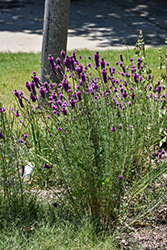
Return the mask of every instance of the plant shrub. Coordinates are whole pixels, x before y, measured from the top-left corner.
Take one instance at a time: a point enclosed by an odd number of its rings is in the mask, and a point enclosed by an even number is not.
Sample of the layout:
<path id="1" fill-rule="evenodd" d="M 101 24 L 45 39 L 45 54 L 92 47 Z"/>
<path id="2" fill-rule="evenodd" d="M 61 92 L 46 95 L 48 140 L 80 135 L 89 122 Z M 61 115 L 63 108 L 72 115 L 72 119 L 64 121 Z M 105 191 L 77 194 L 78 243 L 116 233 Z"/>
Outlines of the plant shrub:
<path id="1" fill-rule="evenodd" d="M 101 58 L 98 52 L 84 62 L 82 56 L 77 57 L 75 51 L 69 56 L 65 55 L 64 51 L 60 52 L 64 62 L 63 66 L 58 57 L 55 61 L 51 54 L 48 58 L 53 72 L 58 76 L 63 76 L 63 80 L 58 83 L 51 82 L 50 76 L 46 76 L 46 82 L 42 84 L 34 71 L 31 83 L 26 82 L 26 87 L 30 93 L 30 98 L 26 98 L 22 92 L 14 91 L 20 105 L 23 117 L 28 120 L 27 141 L 31 148 L 27 149 L 26 160 L 35 164 L 35 169 L 32 175 L 33 179 L 43 180 L 46 185 L 52 184 L 57 195 L 57 206 L 65 205 L 77 216 L 81 217 L 85 215 L 90 217 L 96 222 L 97 230 L 114 230 L 120 214 L 125 207 L 124 198 L 127 194 L 131 198 L 128 190 L 132 190 L 134 201 L 138 190 L 143 194 L 143 190 L 166 170 L 164 162 L 167 160 L 164 152 L 157 162 L 156 172 L 152 170 L 153 157 L 152 153 L 159 137 L 161 129 L 165 129 L 166 123 L 166 109 L 164 76 L 160 75 L 160 79 L 156 84 L 146 63 L 146 56 L 143 37 L 141 32 L 135 48 L 135 53 L 138 57 L 129 58 L 129 62 L 125 66 L 123 53 L 119 57 L 118 61 L 110 63 Z"/>

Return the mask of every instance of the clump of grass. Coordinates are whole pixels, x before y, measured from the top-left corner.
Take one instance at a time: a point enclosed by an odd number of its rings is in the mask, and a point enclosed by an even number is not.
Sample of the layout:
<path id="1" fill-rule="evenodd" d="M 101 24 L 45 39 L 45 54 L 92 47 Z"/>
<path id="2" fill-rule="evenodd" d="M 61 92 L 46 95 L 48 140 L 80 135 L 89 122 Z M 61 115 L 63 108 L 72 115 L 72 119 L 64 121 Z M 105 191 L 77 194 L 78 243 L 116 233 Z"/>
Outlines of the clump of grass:
<path id="1" fill-rule="evenodd" d="M 165 151 L 161 152 L 155 169 L 152 168 L 153 161 L 152 152 L 155 148 L 155 142 L 161 132 L 161 128 L 166 126 L 166 102 L 165 98 L 166 80 L 165 72 L 161 73 L 159 80 L 155 82 L 151 69 L 147 65 L 147 60 L 143 38 L 141 32 L 135 48 L 136 57 L 131 57 L 125 62 L 123 53 L 119 56 L 118 60 L 111 63 L 100 57 L 98 52 L 84 60 L 80 55 L 78 59 L 75 50 L 69 57 L 62 50 L 63 66 L 59 57 L 55 62 L 52 56 L 48 58 L 54 74 L 61 80 L 57 83 L 53 83 L 50 76 L 46 76 L 46 83 L 41 83 L 34 70 L 31 82 L 26 82 L 26 87 L 31 97 L 25 96 L 23 92 L 14 91 L 21 108 L 19 111 L 12 110 L 14 116 L 21 115 L 27 122 L 26 145 L 18 132 L 15 140 L 21 142 L 21 149 L 24 154 L 20 157 L 24 164 L 25 160 L 34 164 L 33 180 L 37 180 L 38 185 L 54 185 L 59 192 L 55 191 L 57 195 L 56 206 L 66 207 L 76 218 L 89 217 L 94 222 L 96 231 L 102 231 L 113 232 L 119 222 L 125 220 L 129 210 L 135 210 L 137 215 L 147 206 L 149 198 L 161 197 L 160 202 L 164 202 L 164 189 L 154 189 L 155 182 L 166 169 L 166 162 Z M 160 203 L 154 201 L 145 213 L 152 211 Z M 161 70 L 162 57 L 159 65 Z M 164 63 L 165 71 L 167 65 Z M 137 207 L 132 204 L 136 202 Z"/>

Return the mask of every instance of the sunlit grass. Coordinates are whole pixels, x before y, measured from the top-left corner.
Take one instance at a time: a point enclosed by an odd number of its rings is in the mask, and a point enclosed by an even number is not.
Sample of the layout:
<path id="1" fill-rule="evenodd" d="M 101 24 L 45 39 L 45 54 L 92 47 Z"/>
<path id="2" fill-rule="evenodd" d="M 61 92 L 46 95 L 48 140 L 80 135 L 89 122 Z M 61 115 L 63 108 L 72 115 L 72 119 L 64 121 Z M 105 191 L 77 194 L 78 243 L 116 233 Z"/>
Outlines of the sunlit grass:
<path id="1" fill-rule="evenodd" d="M 0 99 L 6 107 L 10 107 L 14 102 L 15 104 L 15 99 L 13 93 L 14 90 L 17 89 L 21 90 L 24 89 L 25 83 L 26 81 L 30 81 L 31 79 L 31 75 L 33 70 L 37 71 L 39 75 L 40 67 L 40 53 L 34 54 L 36 53 L 12 53 L 8 52 L 10 53 L 0 53 Z"/>

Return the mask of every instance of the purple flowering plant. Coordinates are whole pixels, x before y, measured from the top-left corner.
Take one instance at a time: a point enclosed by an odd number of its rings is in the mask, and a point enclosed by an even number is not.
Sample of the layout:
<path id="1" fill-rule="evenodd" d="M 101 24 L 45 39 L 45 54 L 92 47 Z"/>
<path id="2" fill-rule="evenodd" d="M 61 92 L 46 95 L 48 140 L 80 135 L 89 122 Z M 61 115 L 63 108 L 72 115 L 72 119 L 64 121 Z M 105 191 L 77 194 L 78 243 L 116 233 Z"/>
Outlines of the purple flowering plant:
<path id="1" fill-rule="evenodd" d="M 106 63 L 105 58 L 101 58 L 99 52 L 90 55 L 86 64 L 82 56 L 78 55 L 74 52 L 69 56 L 62 51 L 60 55 L 64 61 L 61 65 L 59 58 L 55 59 L 50 55 L 48 59 L 53 72 L 60 80 L 56 83 L 51 81 L 52 75 L 46 77 L 46 82 L 42 83 L 34 71 L 30 84 L 26 82 L 25 86 L 30 96 L 25 96 L 23 92 L 14 91 L 19 107 L 18 111 L 11 110 L 17 120 L 26 119 L 27 123 L 23 136 L 30 143 L 31 147 L 25 149 L 27 161 L 35 163 L 34 175 L 45 182 L 54 184 L 64 196 L 59 202 L 59 206 L 67 203 L 73 214 L 81 217 L 85 215 L 90 217 L 97 222 L 98 227 L 113 230 L 121 217 L 123 211 L 127 210 L 133 194 L 134 200 L 140 185 L 143 191 L 150 182 L 151 178 L 158 175 L 151 169 L 152 163 L 151 157 L 149 163 L 145 160 L 157 144 L 157 140 L 161 135 L 160 128 L 166 128 L 166 96 L 163 78 L 160 74 L 160 82 L 155 83 L 152 73 L 146 63 L 146 53 L 141 33 L 134 49 L 136 56 L 127 58 L 123 53 L 118 57 L 118 61 Z M 166 156 L 162 155 L 158 167 L 158 173 L 165 171 Z M 122 202 L 125 195 L 127 199 L 126 205 Z"/>

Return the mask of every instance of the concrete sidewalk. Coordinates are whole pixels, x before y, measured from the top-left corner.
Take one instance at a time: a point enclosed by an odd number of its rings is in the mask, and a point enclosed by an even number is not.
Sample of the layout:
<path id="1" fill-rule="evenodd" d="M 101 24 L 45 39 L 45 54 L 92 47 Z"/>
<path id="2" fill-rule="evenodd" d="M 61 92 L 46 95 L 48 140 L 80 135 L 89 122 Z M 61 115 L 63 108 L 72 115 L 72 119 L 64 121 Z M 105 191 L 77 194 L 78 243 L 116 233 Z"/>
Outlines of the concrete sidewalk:
<path id="1" fill-rule="evenodd" d="M 167 0 L 154 0 L 150 1 L 140 0 L 132 1 L 134 0 L 103 0 L 78 0 L 80 1 L 71 0 L 70 13 L 67 49 L 70 50 L 87 48 L 91 50 L 114 49 L 118 49 L 127 47 L 121 42 L 125 41 L 130 48 L 135 45 L 140 30 L 142 30 L 144 35 L 145 41 L 147 46 L 158 46 L 165 45 L 165 38 L 167 38 Z M 44 8 L 44 0 L 32 1 L 34 0 L 7 0 L 0 3 L 0 51 L 10 51 L 15 52 L 19 51 L 30 52 L 41 52 Z"/>

